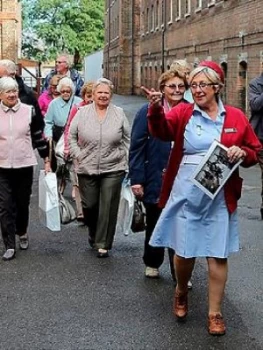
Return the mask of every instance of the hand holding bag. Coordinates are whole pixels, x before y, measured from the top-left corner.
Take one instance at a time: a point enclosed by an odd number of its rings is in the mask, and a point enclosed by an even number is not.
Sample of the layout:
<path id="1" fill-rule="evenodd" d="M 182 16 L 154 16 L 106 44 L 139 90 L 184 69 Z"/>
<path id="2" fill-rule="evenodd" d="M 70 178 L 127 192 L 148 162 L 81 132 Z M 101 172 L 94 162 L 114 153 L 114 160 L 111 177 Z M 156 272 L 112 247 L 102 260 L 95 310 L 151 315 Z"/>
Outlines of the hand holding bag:
<path id="1" fill-rule="evenodd" d="M 136 200 L 134 204 L 133 218 L 132 219 L 131 229 L 134 233 L 143 231 L 146 229 L 146 225 L 145 216 L 146 216 L 144 211 L 142 202 L 138 200 Z"/>

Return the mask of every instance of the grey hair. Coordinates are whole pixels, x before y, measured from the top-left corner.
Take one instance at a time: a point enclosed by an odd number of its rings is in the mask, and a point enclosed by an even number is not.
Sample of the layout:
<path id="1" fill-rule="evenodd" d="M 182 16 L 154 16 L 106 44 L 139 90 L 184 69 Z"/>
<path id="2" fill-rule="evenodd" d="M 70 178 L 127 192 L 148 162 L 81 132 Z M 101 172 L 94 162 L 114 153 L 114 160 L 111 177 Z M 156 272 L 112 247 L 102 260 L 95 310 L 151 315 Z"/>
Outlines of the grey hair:
<path id="1" fill-rule="evenodd" d="M 2 93 L 11 90 L 19 90 L 18 85 L 16 81 L 16 80 L 11 77 L 4 77 L 0 78 L 0 93 Z"/>
<path id="2" fill-rule="evenodd" d="M 183 71 L 187 70 L 191 71 L 192 69 L 192 68 L 191 64 L 186 61 L 186 59 L 181 59 L 173 61 L 171 65 L 170 70 L 183 70 Z"/>
<path id="3" fill-rule="evenodd" d="M 73 62 L 72 63 L 72 59 L 71 56 L 67 53 L 62 53 L 58 55 L 57 58 L 60 57 L 65 57 L 65 61 L 66 61 L 68 67 L 70 68 Z"/>
<path id="4" fill-rule="evenodd" d="M 70 88 L 72 92 L 73 96 L 75 93 L 75 86 L 72 80 L 68 77 L 64 77 L 60 79 L 58 83 L 57 90 L 60 94 L 62 86 L 66 86 Z"/>
<path id="5" fill-rule="evenodd" d="M 7 71 L 9 75 L 17 73 L 16 72 L 16 65 L 13 61 L 6 59 L 2 59 L 4 60 L 0 60 L 0 66 L 4 67 Z"/>
<path id="6" fill-rule="evenodd" d="M 108 79 L 104 78 L 100 78 L 94 83 L 93 88 L 92 92 L 93 91 L 94 92 L 96 88 L 100 85 L 107 85 L 109 87 L 111 94 L 112 95 L 114 91 L 114 86 L 112 82 Z"/>
<path id="7" fill-rule="evenodd" d="M 203 66 L 199 66 L 193 70 L 190 74 L 189 78 L 189 82 L 191 83 L 195 76 L 201 73 L 205 74 L 205 75 L 212 83 L 217 85 L 221 88 L 224 86 L 218 74 L 212 69 L 208 67 Z"/>

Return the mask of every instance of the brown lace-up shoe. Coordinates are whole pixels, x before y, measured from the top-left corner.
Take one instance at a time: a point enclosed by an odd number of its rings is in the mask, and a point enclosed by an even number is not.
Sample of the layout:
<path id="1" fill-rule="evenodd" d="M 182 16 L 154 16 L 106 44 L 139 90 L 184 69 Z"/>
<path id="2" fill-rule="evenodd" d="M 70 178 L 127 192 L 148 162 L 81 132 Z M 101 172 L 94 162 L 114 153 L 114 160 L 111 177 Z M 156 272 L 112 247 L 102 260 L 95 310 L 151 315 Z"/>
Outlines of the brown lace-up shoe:
<path id="1" fill-rule="evenodd" d="M 222 315 L 218 313 L 218 314 L 208 316 L 208 330 L 209 334 L 214 335 L 224 335 L 226 331 L 226 329 Z"/>
<path id="2" fill-rule="evenodd" d="M 174 304 L 173 311 L 175 315 L 178 319 L 184 319 L 186 316 L 188 312 L 188 295 L 187 297 L 188 291 L 185 292 L 187 293 L 181 294 L 176 290 L 175 289 Z"/>

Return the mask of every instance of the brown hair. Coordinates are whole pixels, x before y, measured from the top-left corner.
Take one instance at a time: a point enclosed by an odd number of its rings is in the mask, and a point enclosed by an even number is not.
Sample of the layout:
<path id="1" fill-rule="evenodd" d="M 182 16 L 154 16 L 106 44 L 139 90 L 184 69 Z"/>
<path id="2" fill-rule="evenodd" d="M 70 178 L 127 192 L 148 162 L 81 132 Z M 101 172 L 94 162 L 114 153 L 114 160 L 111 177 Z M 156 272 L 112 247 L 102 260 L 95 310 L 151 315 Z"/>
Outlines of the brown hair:
<path id="1" fill-rule="evenodd" d="M 81 96 L 84 100 L 85 95 L 88 93 L 92 94 L 92 89 L 93 91 L 94 82 L 92 81 L 90 81 L 86 83 L 82 86 L 81 91 Z"/>
<path id="2" fill-rule="evenodd" d="M 166 81 L 172 78 L 177 77 L 183 80 L 186 90 L 188 87 L 188 85 L 186 77 L 184 73 L 180 70 L 172 69 L 174 70 L 169 70 L 163 73 L 160 77 L 158 81 L 158 85 L 160 90 L 162 90 L 165 85 Z"/>

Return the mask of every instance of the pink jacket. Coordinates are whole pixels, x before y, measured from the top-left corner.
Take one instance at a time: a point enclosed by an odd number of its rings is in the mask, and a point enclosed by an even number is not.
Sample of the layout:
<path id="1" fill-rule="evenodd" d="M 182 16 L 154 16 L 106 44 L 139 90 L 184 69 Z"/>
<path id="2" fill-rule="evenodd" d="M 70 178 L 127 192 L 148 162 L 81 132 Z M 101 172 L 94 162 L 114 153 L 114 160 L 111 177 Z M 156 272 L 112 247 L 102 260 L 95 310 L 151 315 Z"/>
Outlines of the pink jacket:
<path id="1" fill-rule="evenodd" d="M 45 91 L 40 95 L 38 99 L 38 103 L 40 107 L 42 115 L 45 116 L 46 113 L 49 105 L 53 98 L 52 97 L 49 93 L 48 89 L 47 91 Z"/>
<path id="2" fill-rule="evenodd" d="M 1 126 L 0 131 L 0 168 L 21 168 L 36 165 L 37 163 L 32 144 L 31 131 L 30 125 L 32 118 L 32 106 L 27 105 L 19 102 L 13 108 L 9 108 L 0 103 L 0 122 Z"/>
<path id="3" fill-rule="evenodd" d="M 71 110 L 70 113 L 69 117 L 67 121 L 67 123 L 65 127 L 64 134 L 64 150 L 67 152 L 69 152 L 69 131 L 71 123 L 77 112 L 80 107 L 87 105 L 88 104 L 84 101 L 81 101 L 78 105 L 74 105 Z"/>

